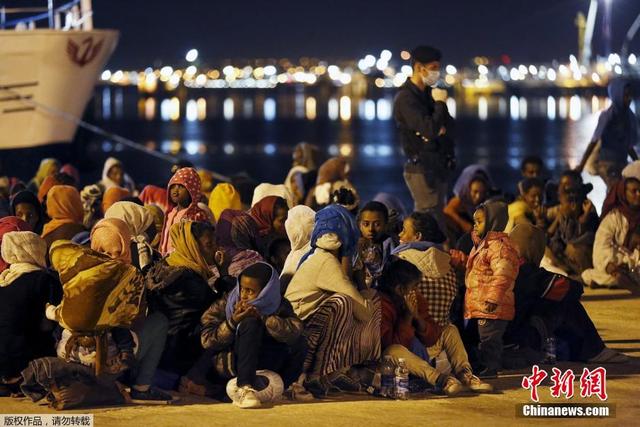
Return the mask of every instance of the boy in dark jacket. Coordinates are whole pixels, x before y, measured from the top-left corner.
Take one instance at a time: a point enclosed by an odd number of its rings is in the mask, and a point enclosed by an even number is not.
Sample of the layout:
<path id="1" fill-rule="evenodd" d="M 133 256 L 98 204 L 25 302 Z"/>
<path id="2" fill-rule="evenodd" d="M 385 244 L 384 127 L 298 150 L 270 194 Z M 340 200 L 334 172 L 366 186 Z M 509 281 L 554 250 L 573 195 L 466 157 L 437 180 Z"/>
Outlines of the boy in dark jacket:
<path id="1" fill-rule="evenodd" d="M 214 303 L 202 316 L 201 342 L 213 359 L 213 367 L 217 376 L 227 380 L 237 375 L 237 390 L 230 396 L 237 407 L 244 408 L 255 408 L 261 406 L 256 389 L 256 370 L 261 369 L 269 369 L 281 375 L 285 388 L 291 386 L 288 391 L 295 400 L 305 400 L 308 395 L 301 386 L 294 383 L 302 372 L 306 349 L 302 321 L 295 315 L 289 302 L 281 297 L 279 279 L 276 271 L 268 264 L 260 262 L 247 267 L 239 277 L 237 286 L 225 297 Z"/>

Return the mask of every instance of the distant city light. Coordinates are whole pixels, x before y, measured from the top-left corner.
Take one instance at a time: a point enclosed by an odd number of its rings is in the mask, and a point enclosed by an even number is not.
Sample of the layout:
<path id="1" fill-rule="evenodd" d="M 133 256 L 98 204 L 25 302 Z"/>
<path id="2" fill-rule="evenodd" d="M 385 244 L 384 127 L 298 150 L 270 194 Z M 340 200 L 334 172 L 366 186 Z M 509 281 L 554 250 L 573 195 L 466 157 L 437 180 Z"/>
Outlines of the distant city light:
<path id="1" fill-rule="evenodd" d="M 270 143 L 264 146 L 264 150 L 265 154 L 270 155 L 272 155 L 276 153 L 276 147 L 274 144 Z"/>
<path id="2" fill-rule="evenodd" d="M 401 72 L 407 76 L 407 77 L 411 77 L 413 73 L 413 70 L 411 66 L 407 65 L 403 65 L 401 68 Z"/>
<path id="3" fill-rule="evenodd" d="M 207 78 L 205 74 L 200 74 L 196 77 L 195 81 L 197 86 L 200 87 L 204 87 L 207 81 Z"/>
<path id="4" fill-rule="evenodd" d="M 235 152 L 235 148 L 234 145 L 230 143 L 226 143 L 223 147 L 224 154 L 231 155 Z"/>
<path id="5" fill-rule="evenodd" d="M 191 49 L 186 53 L 185 57 L 186 61 L 190 62 L 194 62 L 198 57 L 199 53 L 197 49 Z"/>
<path id="6" fill-rule="evenodd" d="M 388 60 L 386 60 L 382 58 L 380 58 L 376 63 L 376 68 L 381 71 L 384 71 L 388 66 Z"/>
<path id="7" fill-rule="evenodd" d="M 388 62 L 392 57 L 392 55 L 391 51 L 385 49 L 385 50 L 382 51 L 380 55 L 380 58 Z"/>
<path id="8" fill-rule="evenodd" d="M 267 60 L 272 64 L 267 65 L 257 60 L 229 63 L 213 68 L 204 68 L 196 65 L 199 54 L 197 49 L 190 49 L 184 57 L 189 62 L 182 68 L 175 69 L 171 66 L 147 67 L 140 70 L 102 70 L 99 80 L 121 86 L 137 86 L 139 93 L 153 93 L 158 90 L 175 91 L 182 85 L 188 88 L 221 89 L 229 88 L 233 89 L 246 88 L 273 89 L 279 85 L 299 85 L 311 86 L 328 80 L 335 87 L 350 86 L 335 99 L 335 110 L 331 107 L 331 116 L 337 119 L 344 115 L 340 108 L 340 95 L 349 94 L 358 106 L 358 117 L 365 118 L 365 109 L 371 110 L 365 104 L 369 90 L 399 87 L 413 74 L 412 67 L 406 62 L 392 61 L 393 55 L 390 49 L 381 50 L 379 55 L 367 54 L 353 62 L 342 61 L 331 64 L 325 61 L 306 58 L 298 62 L 282 59 Z M 458 69 L 452 64 L 443 65 L 442 81 L 449 87 L 458 85 L 462 90 L 469 91 L 484 90 L 502 82 L 511 82 L 516 85 L 528 80 L 531 85 L 539 81 L 546 81 L 559 88 L 587 88 L 591 86 L 603 86 L 613 77 L 627 74 L 634 75 L 640 72 L 640 62 L 634 53 L 623 58 L 616 52 L 589 64 L 580 64 L 575 54 L 569 55 L 568 60 L 536 64 L 510 64 L 505 59 L 491 67 L 489 58 L 482 56 L 472 58 L 474 65 Z M 296 118 L 316 117 L 315 104 L 307 105 L 304 96 L 296 105 Z M 503 109 L 498 99 L 499 114 L 508 115 L 509 99 L 505 98 Z M 180 112 L 193 118 L 193 107 L 185 105 Z M 411 58 L 410 51 L 403 50 L 398 53 L 403 61 Z M 240 105 L 237 113 L 248 114 L 249 110 Z M 568 97 L 566 118 L 570 118 L 569 103 Z M 146 115 L 143 107 L 139 106 L 140 115 Z M 561 107 L 557 103 L 559 119 Z M 523 118 L 519 106 L 518 117 Z M 175 107 L 169 116 L 175 116 Z M 168 115 L 168 106 L 165 111 Z"/>
<path id="9" fill-rule="evenodd" d="M 368 68 L 369 68 L 373 67 L 376 63 L 376 58 L 372 55 L 368 54 L 370 55 L 366 55 L 364 59 L 364 65 Z"/>

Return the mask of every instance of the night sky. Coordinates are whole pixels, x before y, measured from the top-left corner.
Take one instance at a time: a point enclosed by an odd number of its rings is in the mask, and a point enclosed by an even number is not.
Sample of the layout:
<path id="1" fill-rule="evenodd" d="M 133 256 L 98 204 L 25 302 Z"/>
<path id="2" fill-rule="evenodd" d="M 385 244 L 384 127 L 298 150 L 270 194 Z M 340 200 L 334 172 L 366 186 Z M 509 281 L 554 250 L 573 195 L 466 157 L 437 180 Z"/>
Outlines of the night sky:
<path id="1" fill-rule="evenodd" d="M 295 59 L 304 56 L 332 59 L 357 59 L 368 53 L 378 54 L 381 49 L 388 48 L 397 55 L 399 51 L 423 43 L 439 46 L 444 52 L 444 62 L 463 66 L 472 56 L 483 55 L 496 58 L 505 52 L 517 62 L 535 62 L 566 58 L 577 50 L 577 31 L 574 24 L 576 13 L 581 10 L 586 14 L 590 0 L 453 0 L 443 1 L 421 0 L 324 0 L 318 1 L 270 0 L 223 1 L 219 0 L 93 0 L 96 27 L 119 29 L 121 33 L 120 43 L 108 66 L 115 68 L 145 67 L 151 65 L 184 63 L 184 52 L 193 47 L 199 49 L 202 62 L 215 64 L 226 59 L 285 57 Z M 640 0 L 612 0 L 612 46 L 614 51 L 619 51 L 624 35 L 640 11 Z M 594 39 L 594 52 L 603 53 L 601 20 L 604 0 L 600 0 L 599 16 Z M 632 51 L 640 52 L 640 33 L 632 44 Z"/>

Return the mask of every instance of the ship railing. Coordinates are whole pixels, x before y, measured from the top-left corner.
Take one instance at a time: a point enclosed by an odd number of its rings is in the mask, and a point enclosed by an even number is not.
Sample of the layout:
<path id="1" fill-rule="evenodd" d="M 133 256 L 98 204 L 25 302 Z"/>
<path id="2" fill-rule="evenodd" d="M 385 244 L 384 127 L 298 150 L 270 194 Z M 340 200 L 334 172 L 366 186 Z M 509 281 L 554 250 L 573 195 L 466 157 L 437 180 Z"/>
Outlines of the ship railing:
<path id="1" fill-rule="evenodd" d="M 32 30 L 39 28 L 46 28 L 64 31 L 75 30 L 93 30 L 93 13 L 91 4 L 91 0 L 73 0 L 54 8 L 54 0 L 47 0 L 47 7 L 32 7 L 10 8 L 0 5 L 0 29 L 5 30 L 25 31 Z"/>

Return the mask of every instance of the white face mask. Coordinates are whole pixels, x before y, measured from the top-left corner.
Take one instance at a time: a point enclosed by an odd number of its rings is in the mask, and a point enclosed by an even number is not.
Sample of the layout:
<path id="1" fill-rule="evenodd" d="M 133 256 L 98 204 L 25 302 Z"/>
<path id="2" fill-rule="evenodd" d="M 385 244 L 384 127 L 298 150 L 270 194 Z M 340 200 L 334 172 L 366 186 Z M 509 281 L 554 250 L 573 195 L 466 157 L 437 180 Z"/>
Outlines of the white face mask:
<path id="1" fill-rule="evenodd" d="M 439 79 L 440 77 L 440 70 L 437 71 L 429 70 L 427 76 L 422 76 L 422 80 L 425 85 L 430 87 L 435 85 Z"/>

